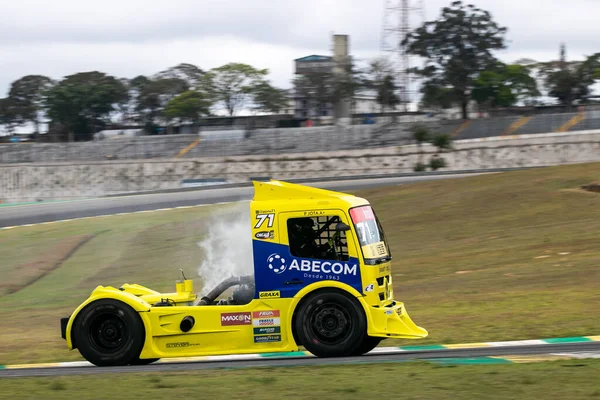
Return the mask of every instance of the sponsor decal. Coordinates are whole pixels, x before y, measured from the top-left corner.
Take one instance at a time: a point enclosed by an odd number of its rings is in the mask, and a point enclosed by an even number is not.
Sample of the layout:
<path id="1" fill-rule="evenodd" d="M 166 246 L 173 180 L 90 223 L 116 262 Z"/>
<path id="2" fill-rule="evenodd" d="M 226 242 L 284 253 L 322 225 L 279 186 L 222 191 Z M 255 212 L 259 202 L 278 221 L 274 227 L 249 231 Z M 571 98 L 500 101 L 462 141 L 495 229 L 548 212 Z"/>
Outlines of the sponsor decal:
<path id="1" fill-rule="evenodd" d="M 365 292 L 373 292 L 374 290 L 374 284 L 370 284 L 364 288 Z"/>
<path id="2" fill-rule="evenodd" d="M 259 214 L 273 214 L 275 213 L 275 209 L 270 209 L 266 210 L 257 210 L 254 212 L 258 215 Z"/>
<path id="3" fill-rule="evenodd" d="M 174 343 L 167 343 L 166 346 L 167 349 L 178 348 L 185 348 L 195 346 L 199 346 L 199 344 L 197 343 L 191 344 L 193 343 L 185 342 L 176 342 Z"/>
<path id="4" fill-rule="evenodd" d="M 259 298 L 263 299 L 266 298 L 280 298 L 280 291 L 270 291 L 268 292 L 259 292 Z"/>
<path id="5" fill-rule="evenodd" d="M 326 212 L 324 211 L 305 211 L 304 214 L 304 216 L 321 216 L 326 214 Z"/>
<path id="6" fill-rule="evenodd" d="M 272 230 L 270 231 L 264 231 L 258 232 L 255 234 L 255 238 L 260 239 L 274 239 L 274 231 Z"/>
<path id="7" fill-rule="evenodd" d="M 388 315 L 392 315 L 393 313 L 393 311 L 391 310 L 385 310 L 385 314 Z"/>
<path id="8" fill-rule="evenodd" d="M 236 313 L 221 313 L 221 326 L 244 325 L 251 325 L 252 321 L 251 314 L 250 312 L 240 312 Z"/>
<path id="9" fill-rule="evenodd" d="M 280 318 L 266 318 L 264 319 L 254 319 L 252 320 L 252 324 L 259 327 L 264 326 L 279 326 L 280 324 Z"/>
<path id="10" fill-rule="evenodd" d="M 254 339 L 254 343 L 276 342 L 281 342 L 281 335 L 267 335 L 265 336 L 255 336 Z"/>
<path id="11" fill-rule="evenodd" d="M 358 268 L 357 264 L 351 265 L 347 263 L 311 260 L 301 260 L 293 259 L 288 267 L 285 257 L 284 259 L 280 254 L 275 253 L 267 257 L 267 262 L 268 268 L 277 274 L 281 274 L 287 270 L 293 270 L 310 273 L 319 273 L 330 274 L 338 276 L 343 275 L 357 275 Z M 311 276 L 306 276 L 306 273 L 304 277 L 313 277 Z"/>
<path id="12" fill-rule="evenodd" d="M 276 317 L 280 317 L 280 310 L 266 310 L 262 311 L 257 311 L 253 312 L 253 318 L 265 318 Z"/>
<path id="13" fill-rule="evenodd" d="M 254 328 L 254 335 L 258 335 L 271 334 L 281 333 L 281 329 L 278 325 L 277 327 L 262 327 Z"/>
<path id="14" fill-rule="evenodd" d="M 300 262 L 294 258 L 289 267 L 289 270 L 296 270 L 305 272 L 320 273 L 340 275 L 357 275 L 357 265 L 355 264 L 351 266 L 349 264 L 345 263 L 311 260 L 300 260 Z"/>

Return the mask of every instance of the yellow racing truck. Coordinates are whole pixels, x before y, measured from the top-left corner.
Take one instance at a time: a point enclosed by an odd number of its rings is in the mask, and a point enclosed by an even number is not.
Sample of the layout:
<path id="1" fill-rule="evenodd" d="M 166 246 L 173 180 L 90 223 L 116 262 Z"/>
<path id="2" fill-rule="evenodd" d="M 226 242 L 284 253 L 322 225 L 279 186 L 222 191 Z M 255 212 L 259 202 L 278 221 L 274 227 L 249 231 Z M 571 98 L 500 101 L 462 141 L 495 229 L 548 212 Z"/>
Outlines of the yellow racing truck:
<path id="1" fill-rule="evenodd" d="M 348 194 L 272 180 L 267 182 L 254 182 L 254 196 L 250 203 L 253 255 L 254 275 L 228 278 L 203 296 L 195 294 L 192 281 L 183 274 L 173 293 L 160 293 L 140 285 L 125 284 L 120 287 L 98 286 L 84 302 L 67 318 L 61 318 L 61 334 L 69 350 L 77 349 L 86 360 L 97 366 L 138 365 L 151 363 L 163 358 L 234 354 L 294 352 L 301 346 L 317 357 L 338 357 L 362 355 L 374 349 L 385 338 L 419 339 L 427 336 L 427 331 L 413 323 L 403 303 L 395 300 L 392 287 L 391 253 L 380 222 L 367 200 Z M 218 298 L 229 290 L 229 298 Z"/>

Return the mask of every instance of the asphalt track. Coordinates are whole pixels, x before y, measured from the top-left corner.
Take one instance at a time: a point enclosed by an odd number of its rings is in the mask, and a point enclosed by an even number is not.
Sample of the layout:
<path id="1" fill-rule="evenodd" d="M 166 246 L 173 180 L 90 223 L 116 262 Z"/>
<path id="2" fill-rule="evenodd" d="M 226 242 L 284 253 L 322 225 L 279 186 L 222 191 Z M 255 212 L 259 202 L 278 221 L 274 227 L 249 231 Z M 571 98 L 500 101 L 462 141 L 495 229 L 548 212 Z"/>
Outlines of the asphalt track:
<path id="1" fill-rule="evenodd" d="M 596 354 L 600 353 L 600 342 L 586 342 L 582 343 L 572 343 L 498 347 L 455 349 L 427 350 L 408 351 L 400 353 L 386 354 L 377 352 L 357 357 L 333 358 L 299 357 L 270 357 L 265 359 L 191 362 L 179 362 L 156 364 L 141 366 L 111 367 L 96 367 L 92 366 L 80 367 L 64 367 L 13 369 L 0 370 L 0 378 L 4 378 L 77 375 L 90 375 L 110 373 L 117 374 L 136 372 L 141 373 L 191 371 L 199 370 L 268 367 L 280 367 L 353 364 L 399 362 L 414 360 L 437 360 L 447 358 L 462 358 L 518 355 L 523 356 L 527 355 L 592 353 Z"/>
<path id="2" fill-rule="evenodd" d="M 130 195 L 114 197 L 107 197 L 61 202 L 43 202 L 35 204 L 17 205 L 11 205 L 0 207 L 0 228 L 14 226 L 88 217 L 188 206 L 250 200 L 253 194 L 253 186 L 243 187 L 205 188 L 193 190 Z M 384 186 L 397 185 L 422 181 L 456 178 L 476 175 L 476 172 L 466 174 L 449 174 L 358 179 L 311 182 L 311 186 L 340 191 L 349 191 Z"/>

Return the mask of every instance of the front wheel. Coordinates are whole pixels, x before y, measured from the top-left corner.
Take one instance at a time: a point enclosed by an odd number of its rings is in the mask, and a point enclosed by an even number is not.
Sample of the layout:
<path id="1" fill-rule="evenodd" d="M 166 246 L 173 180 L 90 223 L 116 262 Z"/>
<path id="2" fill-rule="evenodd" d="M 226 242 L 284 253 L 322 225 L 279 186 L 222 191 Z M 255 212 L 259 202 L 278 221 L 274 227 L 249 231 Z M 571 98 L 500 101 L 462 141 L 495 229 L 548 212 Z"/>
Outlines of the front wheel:
<path id="1" fill-rule="evenodd" d="M 366 318 L 360 303 L 349 295 L 339 291 L 320 291 L 309 296 L 301 306 L 297 315 L 295 324 L 299 340 L 308 351 L 318 357 L 342 357 L 352 355 L 361 345 L 366 335 Z"/>
<path id="2" fill-rule="evenodd" d="M 376 348 L 379 344 L 385 338 L 366 336 L 361 344 L 352 354 L 354 356 L 360 356 L 370 352 L 371 351 Z"/>
<path id="3" fill-rule="evenodd" d="M 127 365 L 138 360 L 144 344 L 145 331 L 143 323 L 138 313 L 125 303 L 112 299 L 101 299 L 91 303 L 82 310 L 75 320 L 73 327 L 73 338 L 82 356 L 91 363 L 97 366 L 114 366 Z"/>

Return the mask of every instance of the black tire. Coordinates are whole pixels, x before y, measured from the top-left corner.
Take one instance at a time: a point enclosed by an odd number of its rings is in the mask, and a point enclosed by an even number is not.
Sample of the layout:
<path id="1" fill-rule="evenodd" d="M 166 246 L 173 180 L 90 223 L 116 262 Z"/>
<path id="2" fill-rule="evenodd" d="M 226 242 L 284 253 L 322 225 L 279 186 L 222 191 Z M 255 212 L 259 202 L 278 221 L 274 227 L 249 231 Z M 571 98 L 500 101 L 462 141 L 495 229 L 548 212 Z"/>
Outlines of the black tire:
<path id="1" fill-rule="evenodd" d="M 361 344 L 352 354 L 352 356 L 360 356 L 365 354 L 369 352 L 378 346 L 379 344 L 384 338 L 376 337 L 366 336 Z"/>
<path id="2" fill-rule="evenodd" d="M 150 359 L 140 359 L 138 358 L 129 363 L 132 365 L 148 365 L 153 363 L 159 360 L 158 358 Z"/>
<path id="3" fill-rule="evenodd" d="M 144 325 L 138 313 L 129 306 L 121 301 L 110 299 L 102 299 L 91 303 L 81 311 L 74 322 L 73 331 L 73 338 L 82 356 L 91 363 L 97 366 L 116 366 L 127 365 L 138 359 L 144 344 L 145 332 Z"/>
<path id="4" fill-rule="evenodd" d="M 340 291 L 332 291 L 328 290 L 318 292 L 311 295 L 302 303 L 296 316 L 295 324 L 299 340 L 307 351 L 318 357 L 342 357 L 352 355 L 362 343 L 366 335 L 366 319 L 363 309 L 356 299 Z"/>

